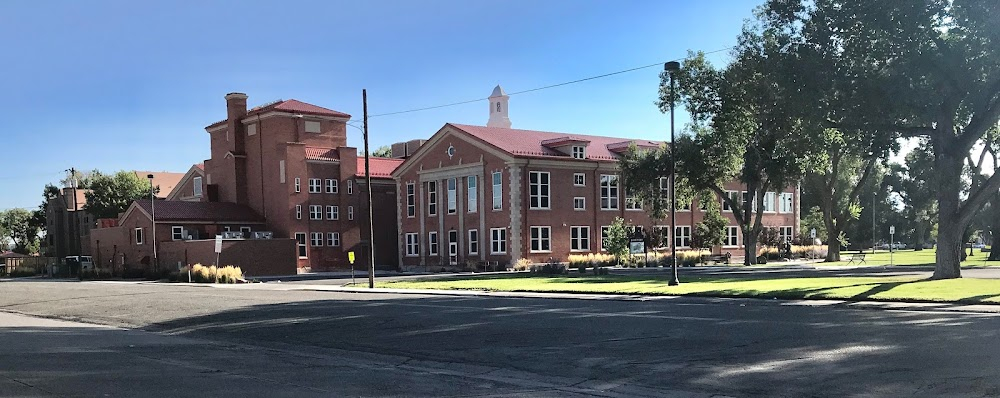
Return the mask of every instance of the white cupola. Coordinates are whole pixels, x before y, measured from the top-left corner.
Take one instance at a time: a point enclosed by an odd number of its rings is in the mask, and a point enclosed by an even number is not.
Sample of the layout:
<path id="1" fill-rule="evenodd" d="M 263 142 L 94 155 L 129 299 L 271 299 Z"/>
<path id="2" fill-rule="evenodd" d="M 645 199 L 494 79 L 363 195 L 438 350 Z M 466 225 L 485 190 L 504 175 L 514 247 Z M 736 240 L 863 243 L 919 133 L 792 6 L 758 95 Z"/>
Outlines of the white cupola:
<path id="1" fill-rule="evenodd" d="M 508 103 L 509 97 L 498 84 L 489 98 L 489 104 L 490 108 L 489 119 L 487 123 L 487 127 L 492 127 L 511 128 L 511 123 L 508 111 Z"/>

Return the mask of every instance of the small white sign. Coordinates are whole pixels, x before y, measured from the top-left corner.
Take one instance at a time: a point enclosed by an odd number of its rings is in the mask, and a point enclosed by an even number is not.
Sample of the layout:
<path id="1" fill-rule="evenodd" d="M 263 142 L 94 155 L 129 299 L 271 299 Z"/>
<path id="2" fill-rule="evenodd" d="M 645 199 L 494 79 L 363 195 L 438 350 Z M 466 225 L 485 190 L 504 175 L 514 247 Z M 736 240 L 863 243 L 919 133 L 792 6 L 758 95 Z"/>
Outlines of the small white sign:
<path id="1" fill-rule="evenodd" d="M 895 228 L 894 226 L 890 226 L 889 232 L 890 234 L 894 234 L 895 232 Z"/>
<path id="2" fill-rule="evenodd" d="M 222 235 L 216 235 L 215 242 L 215 253 L 221 253 L 222 249 L 222 241 L 223 243 Z"/>
<path id="3" fill-rule="evenodd" d="M 810 237 L 813 239 L 817 238 L 816 237 L 816 232 L 815 228 L 814 228 L 810 230 Z"/>

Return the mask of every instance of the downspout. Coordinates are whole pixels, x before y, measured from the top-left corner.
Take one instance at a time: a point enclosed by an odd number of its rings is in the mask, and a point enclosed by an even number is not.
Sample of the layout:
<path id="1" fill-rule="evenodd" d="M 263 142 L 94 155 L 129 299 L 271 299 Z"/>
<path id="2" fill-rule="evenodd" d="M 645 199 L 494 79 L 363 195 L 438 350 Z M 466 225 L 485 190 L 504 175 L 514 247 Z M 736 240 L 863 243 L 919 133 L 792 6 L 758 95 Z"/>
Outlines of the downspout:
<path id="1" fill-rule="evenodd" d="M 521 243 L 522 251 L 525 255 L 521 258 L 527 258 L 531 251 L 531 235 L 530 237 L 531 229 L 528 218 L 530 203 L 530 182 L 528 177 L 531 160 L 529 157 L 524 165 L 524 169 L 521 175 L 522 209 L 521 238 Z M 551 207 L 551 179 L 550 181 L 550 209 Z M 526 190 L 529 195 L 522 195 Z M 525 237 L 527 237 L 527 245 L 525 245 Z M 523 234 L 526 230 L 529 234 Z M 527 190 L 523 189 L 527 186 Z M 550 233 L 550 240 L 551 238 L 551 231 Z"/>

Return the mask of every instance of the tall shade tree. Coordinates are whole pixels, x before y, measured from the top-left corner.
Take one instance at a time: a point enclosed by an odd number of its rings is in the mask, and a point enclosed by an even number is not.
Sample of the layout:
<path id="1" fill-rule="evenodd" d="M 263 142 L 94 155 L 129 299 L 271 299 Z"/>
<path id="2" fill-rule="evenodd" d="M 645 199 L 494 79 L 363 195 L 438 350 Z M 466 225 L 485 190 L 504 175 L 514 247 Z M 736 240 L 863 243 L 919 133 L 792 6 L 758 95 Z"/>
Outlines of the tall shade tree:
<path id="1" fill-rule="evenodd" d="M 904 157 L 904 164 L 889 164 L 891 173 L 884 179 L 887 185 L 902 201 L 904 217 L 910 221 L 909 226 L 912 230 L 911 238 L 915 250 L 922 250 L 925 243 L 930 237 L 933 222 L 937 215 L 936 196 L 937 186 L 933 180 L 933 167 L 934 157 L 929 143 L 925 140 Z"/>
<path id="2" fill-rule="evenodd" d="M 770 24 L 788 34 L 798 42 L 795 50 L 798 60 L 835 59 L 841 62 L 818 64 L 801 61 L 801 67 L 821 74 L 841 93 L 840 100 L 822 100 L 812 104 L 817 114 L 825 117 L 831 128 L 889 132 L 906 137 L 927 137 L 931 142 L 939 215 L 938 246 L 934 279 L 961 277 L 960 265 L 963 233 L 986 202 L 1000 187 L 1000 173 L 993 175 L 963 195 L 962 184 L 966 156 L 1000 117 L 1000 2 L 993 0 L 893 0 L 871 1 L 841 0 L 769 0 L 764 9 Z"/>
<path id="3" fill-rule="evenodd" d="M 388 145 L 384 145 L 377 148 L 370 152 L 370 157 L 391 158 L 392 156 L 392 148 Z"/>
<path id="4" fill-rule="evenodd" d="M 137 176 L 134 172 L 126 171 L 120 171 L 111 175 L 95 173 L 91 176 L 90 189 L 86 194 L 86 204 L 83 209 L 98 218 L 113 218 L 125 211 L 134 200 L 150 197 L 150 187 L 148 181 Z M 154 192 L 158 191 L 158 187 L 154 187 Z"/>
<path id="5" fill-rule="evenodd" d="M 5 234 L 5 238 L 10 239 L 14 245 L 13 251 L 23 254 L 33 254 L 37 253 L 39 246 L 39 229 L 32 220 L 34 213 L 26 209 L 19 208 L 15 208 L 0 212 L 0 230 Z"/>

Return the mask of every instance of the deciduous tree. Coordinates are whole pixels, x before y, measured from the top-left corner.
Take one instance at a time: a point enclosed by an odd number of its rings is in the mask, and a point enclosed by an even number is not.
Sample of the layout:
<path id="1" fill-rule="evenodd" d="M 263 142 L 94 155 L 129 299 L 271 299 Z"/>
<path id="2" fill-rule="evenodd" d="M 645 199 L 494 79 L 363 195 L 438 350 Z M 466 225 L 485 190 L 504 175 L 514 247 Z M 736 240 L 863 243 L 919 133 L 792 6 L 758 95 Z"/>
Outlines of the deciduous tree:
<path id="1" fill-rule="evenodd" d="M 134 200 L 151 196 L 149 182 L 137 176 L 133 171 L 120 171 L 112 175 L 108 175 L 95 172 L 90 183 L 90 190 L 86 194 L 87 202 L 83 209 L 98 218 L 113 218 L 125 211 Z M 154 191 L 158 191 L 158 187 L 154 187 Z"/>

